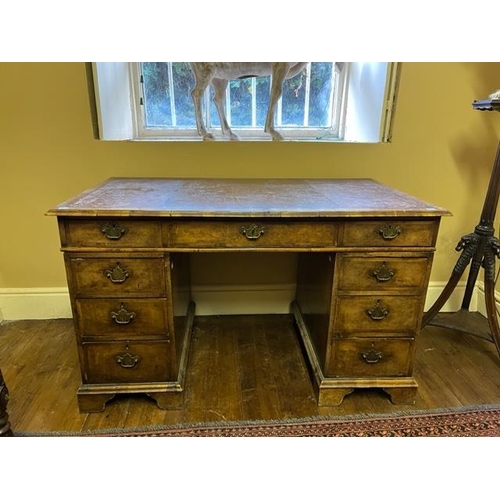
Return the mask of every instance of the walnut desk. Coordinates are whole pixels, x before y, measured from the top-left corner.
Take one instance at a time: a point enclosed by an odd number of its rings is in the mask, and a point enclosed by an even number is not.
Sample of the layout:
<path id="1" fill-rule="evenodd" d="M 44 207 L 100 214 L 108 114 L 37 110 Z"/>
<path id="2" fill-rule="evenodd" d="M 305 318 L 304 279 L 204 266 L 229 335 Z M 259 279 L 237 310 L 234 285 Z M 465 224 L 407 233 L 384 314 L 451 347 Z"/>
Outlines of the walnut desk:
<path id="1" fill-rule="evenodd" d="M 296 296 L 291 307 L 303 343 L 319 406 L 338 405 L 354 388 L 384 388 L 393 403 L 413 403 L 417 388 L 413 373 L 415 341 L 421 325 L 423 308 L 441 216 L 450 213 L 370 179 L 221 179 L 113 178 L 49 210 L 48 214 L 57 216 L 72 306 L 82 379 L 78 394 L 79 407 L 82 412 L 102 411 L 107 401 L 119 393 L 144 393 L 154 398 L 161 409 L 182 405 L 191 330 L 195 310 L 190 291 L 190 254 L 194 252 L 294 252 L 298 254 Z"/>

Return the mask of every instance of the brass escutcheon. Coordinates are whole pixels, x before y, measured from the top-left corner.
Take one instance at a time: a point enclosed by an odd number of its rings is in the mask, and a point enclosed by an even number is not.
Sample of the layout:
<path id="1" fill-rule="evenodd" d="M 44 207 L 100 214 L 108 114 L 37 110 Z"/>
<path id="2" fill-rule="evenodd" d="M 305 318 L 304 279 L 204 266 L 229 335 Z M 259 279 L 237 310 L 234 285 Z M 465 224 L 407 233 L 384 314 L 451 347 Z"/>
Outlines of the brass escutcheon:
<path id="1" fill-rule="evenodd" d="M 240 233 L 244 235 L 250 240 L 255 240 L 259 238 L 265 233 L 266 229 L 264 226 L 261 226 L 254 223 L 251 224 L 247 226 L 241 226 L 240 229 Z"/>

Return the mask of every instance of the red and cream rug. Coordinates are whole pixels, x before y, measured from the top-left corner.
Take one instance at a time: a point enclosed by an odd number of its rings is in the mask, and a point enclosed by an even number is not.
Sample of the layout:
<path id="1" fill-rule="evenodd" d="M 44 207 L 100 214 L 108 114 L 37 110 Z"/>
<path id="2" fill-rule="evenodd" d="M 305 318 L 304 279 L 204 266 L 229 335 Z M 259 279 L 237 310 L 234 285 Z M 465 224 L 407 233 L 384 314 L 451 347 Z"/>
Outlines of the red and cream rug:
<path id="1" fill-rule="evenodd" d="M 475 406 L 424 411 L 417 410 L 390 414 L 339 416 L 327 416 L 278 420 L 238 421 L 231 422 L 225 421 L 198 423 L 191 423 L 161 426 L 113 429 L 103 429 L 95 431 L 83 431 L 79 433 L 65 432 L 32 432 L 14 431 L 14 435 L 19 437 L 56 436 L 147 437 L 155 437 L 461 437 L 500 436 L 500 404 Z"/>

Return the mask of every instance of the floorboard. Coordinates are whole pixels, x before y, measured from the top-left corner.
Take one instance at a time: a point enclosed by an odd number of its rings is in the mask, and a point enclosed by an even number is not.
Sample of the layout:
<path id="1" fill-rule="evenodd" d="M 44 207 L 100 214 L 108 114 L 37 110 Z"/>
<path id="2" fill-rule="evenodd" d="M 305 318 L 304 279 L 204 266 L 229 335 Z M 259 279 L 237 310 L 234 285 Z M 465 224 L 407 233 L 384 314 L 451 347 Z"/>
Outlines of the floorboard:
<path id="1" fill-rule="evenodd" d="M 118 396 L 109 402 L 102 413 L 79 413 L 76 397 L 80 376 L 72 321 L 68 319 L 5 321 L 0 325 L 0 367 L 10 392 L 8 410 L 12 429 L 27 431 L 71 431 L 223 420 L 251 420 L 307 417 L 315 415 L 340 415 L 390 413 L 414 409 L 429 409 L 500 402 L 500 358 L 492 342 L 467 333 L 436 325 L 427 325 L 418 337 L 414 374 L 419 386 L 415 405 L 393 405 L 382 390 L 355 390 L 339 407 L 317 407 L 311 383 L 291 315 L 263 315 L 259 316 L 232 316 L 196 317 L 187 372 L 184 406 L 177 410 L 160 410 L 152 399 L 142 395 Z M 465 319 L 470 329 L 484 327 L 483 318 L 472 314 Z"/>

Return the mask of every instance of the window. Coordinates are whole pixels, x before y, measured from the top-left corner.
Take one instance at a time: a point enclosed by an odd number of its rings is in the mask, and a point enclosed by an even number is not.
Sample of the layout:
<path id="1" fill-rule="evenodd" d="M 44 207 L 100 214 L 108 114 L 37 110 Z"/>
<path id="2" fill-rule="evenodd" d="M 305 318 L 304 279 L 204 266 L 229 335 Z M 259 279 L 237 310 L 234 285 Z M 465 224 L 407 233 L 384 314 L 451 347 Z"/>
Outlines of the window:
<path id="1" fill-rule="evenodd" d="M 400 65 L 396 63 L 358 63 L 310 62 L 283 83 L 283 93 L 277 104 L 274 116 L 274 125 L 285 140 L 351 142 L 372 142 L 389 141 Z M 99 138 L 106 140 L 202 140 L 198 131 L 194 104 L 191 94 L 195 81 L 190 62 L 140 62 L 136 63 L 92 63 L 92 77 Z M 223 97 L 226 119 L 233 132 L 243 140 L 271 140 L 264 128 L 270 93 L 271 77 L 267 75 L 231 79 Z M 204 93 L 201 103 L 201 119 L 216 140 L 227 140 L 229 136 L 222 134 L 219 114 L 214 103 L 214 89 L 209 86 Z"/>
<path id="2" fill-rule="evenodd" d="M 283 83 L 283 92 L 276 109 L 275 124 L 288 138 L 304 138 L 339 137 L 340 125 L 343 114 L 342 99 L 346 76 L 346 65 L 342 63 L 324 62 L 309 63 L 294 76 Z M 139 137 L 198 137 L 195 112 L 191 91 L 194 86 L 194 75 L 188 62 L 144 62 L 134 65 L 139 99 L 136 103 L 137 129 Z M 231 129 L 241 137 L 264 139 L 269 138 L 264 129 L 271 88 L 271 77 L 267 75 L 260 77 L 245 77 L 231 80 L 225 93 L 224 105 L 226 118 Z M 219 139 L 223 138 L 219 116 L 214 101 L 214 90 L 209 85 L 204 95 L 202 117 L 208 129 Z M 246 63 L 249 72 L 253 63 Z"/>

